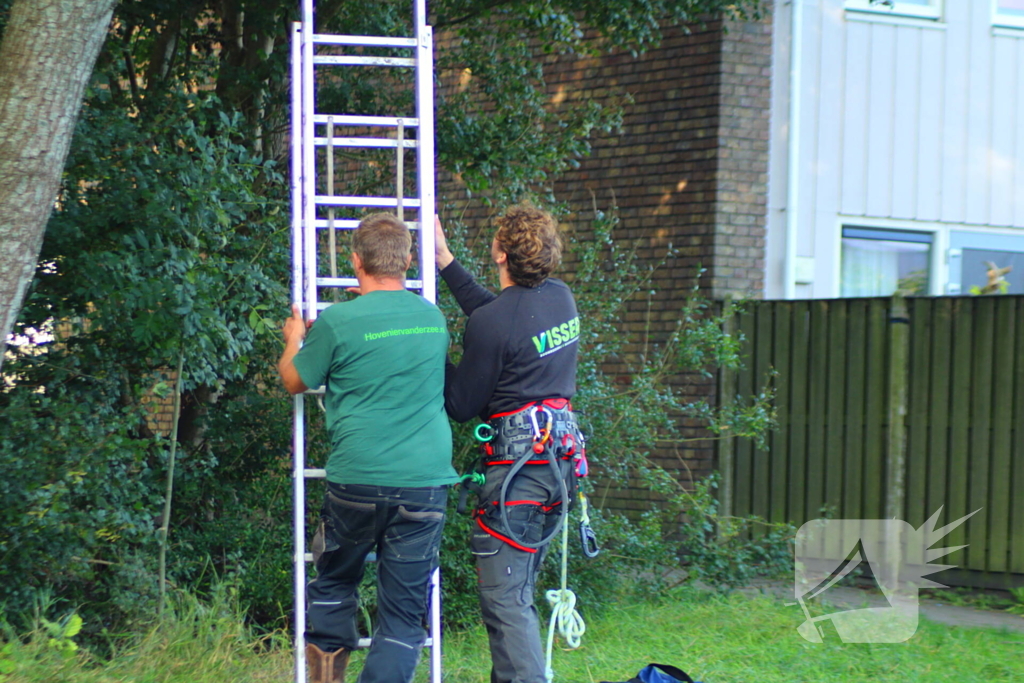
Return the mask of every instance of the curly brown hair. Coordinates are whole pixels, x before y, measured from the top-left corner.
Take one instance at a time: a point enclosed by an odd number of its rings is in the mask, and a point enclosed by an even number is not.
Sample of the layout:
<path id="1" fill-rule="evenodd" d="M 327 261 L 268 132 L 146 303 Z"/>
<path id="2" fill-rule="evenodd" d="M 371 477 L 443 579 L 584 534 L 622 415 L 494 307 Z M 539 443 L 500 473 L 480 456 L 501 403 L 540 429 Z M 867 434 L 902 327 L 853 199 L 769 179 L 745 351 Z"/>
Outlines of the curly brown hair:
<path id="1" fill-rule="evenodd" d="M 560 265 L 562 245 L 557 222 L 551 214 L 530 206 L 517 205 L 509 208 L 495 222 L 498 227 L 496 238 L 500 249 L 506 254 L 509 275 L 515 284 L 531 288 L 540 285 Z"/>

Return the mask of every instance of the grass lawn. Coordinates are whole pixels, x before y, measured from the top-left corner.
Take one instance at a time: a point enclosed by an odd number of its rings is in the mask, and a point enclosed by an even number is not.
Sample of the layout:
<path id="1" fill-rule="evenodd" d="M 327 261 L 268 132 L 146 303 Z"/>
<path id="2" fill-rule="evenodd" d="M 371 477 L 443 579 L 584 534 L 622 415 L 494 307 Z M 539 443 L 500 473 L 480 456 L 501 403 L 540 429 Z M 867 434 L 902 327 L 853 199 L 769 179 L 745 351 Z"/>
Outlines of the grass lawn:
<path id="1" fill-rule="evenodd" d="M 978 629 L 964 629 L 923 622 L 914 638 L 902 644 L 844 644 L 838 640 L 815 645 L 802 639 L 795 629 L 804 619 L 798 607 L 787 607 L 775 598 L 738 595 L 723 597 L 689 592 L 656 603 L 627 604 L 590 622 L 580 650 L 555 652 L 556 682 L 626 681 L 650 662 L 673 664 L 706 683 L 765 683 L 873 681 L 971 682 L 1024 681 L 1024 634 Z M 485 635 L 482 629 L 450 636 L 444 645 L 447 680 L 459 683 L 487 683 L 488 663 Z"/>
<path id="2" fill-rule="evenodd" d="M 655 601 L 625 602 L 615 609 L 589 619 L 583 647 L 575 651 L 555 651 L 555 681 L 579 683 L 627 680 L 650 661 L 674 664 L 705 683 L 768 683 L 861 681 L 958 682 L 1024 681 L 1024 634 L 969 628 L 954 628 L 923 621 L 914 638 L 903 644 L 844 644 L 838 641 L 814 645 L 803 640 L 795 630 L 803 619 L 799 608 L 785 606 L 774 597 L 724 596 L 682 591 Z M 67 661 L 37 645 L 14 647 L 0 658 L 12 672 L 0 678 L 5 683 L 108 683 L 124 681 L 143 683 L 241 683 L 290 680 L 291 659 L 283 639 L 275 638 L 270 653 L 258 654 L 235 621 L 222 616 L 211 620 L 182 620 L 176 625 L 154 633 L 109 663 L 90 663 L 84 655 Z M 449 635 L 445 642 L 445 678 L 452 683 L 488 683 L 489 661 L 483 628 Z M 354 682 L 363 654 L 357 652 L 347 680 Z M 416 681 L 428 681 L 425 657 Z"/>

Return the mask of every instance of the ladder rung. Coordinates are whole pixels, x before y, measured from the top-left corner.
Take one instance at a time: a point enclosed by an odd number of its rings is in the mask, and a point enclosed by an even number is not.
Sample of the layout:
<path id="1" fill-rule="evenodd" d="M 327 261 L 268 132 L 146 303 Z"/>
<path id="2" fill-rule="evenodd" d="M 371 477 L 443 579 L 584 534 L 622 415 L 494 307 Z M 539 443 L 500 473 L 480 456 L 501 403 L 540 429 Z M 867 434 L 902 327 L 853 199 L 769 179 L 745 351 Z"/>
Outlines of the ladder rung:
<path id="1" fill-rule="evenodd" d="M 377 556 L 375 552 L 372 552 L 367 554 L 365 561 L 369 563 L 376 562 L 377 560 Z M 313 562 L 313 557 L 312 553 L 304 553 L 304 560 L 307 562 Z"/>
<path id="2" fill-rule="evenodd" d="M 372 642 L 371 638 L 360 638 L 358 642 L 357 649 L 367 649 L 371 646 Z M 427 637 L 423 645 L 426 648 L 433 647 L 433 638 Z"/>
<path id="3" fill-rule="evenodd" d="M 316 205 L 325 206 L 381 207 L 390 208 L 397 208 L 398 204 L 397 198 L 389 197 L 347 196 L 338 196 L 316 195 L 314 201 Z M 410 197 L 402 199 L 403 207 L 412 209 L 420 207 L 420 199 Z"/>
<path id="4" fill-rule="evenodd" d="M 336 229 L 354 229 L 358 227 L 360 220 L 356 219 L 333 219 L 333 227 Z M 326 229 L 330 227 L 330 221 L 326 219 L 318 219 L 314 221 L 314 227 L 318 229 Z"/>
<path id="5" fill-rule="evenodd" d="M 316 287 L 358 287 L 358 280 L 355 278 L 346 278 L 318 277 L 316 280 Z M 408 289 L 422 289 L 422 280 L 405 280 L 405 287 Z M 334 302 L 328 302 L 329 306 Z"/>
<path id="6" fill-rule="evenodd" d="M 369 46 L 376 47 L 413 48 L 417 45 L 416 39 L 407 37 L 382 37 L 351 35 L 336 35 L 312 34 L 313 44 L 329 45 Z"/>
<path id="7" fill-rule="evenodd" d="M 356 278 L 345 278 L 319 277 L 316 280 L 316 286 L 321 287 L 357 287 L 359 283 Z"/>
<path id="8" fill-rule="evenodd" d="M 374 66 L 397 67 L 416 67 L 416 58 L 363 56 L 349 55 L 320 55 L 313 57 L 313 65 L 351 66 Z"/>
<path id="9" fill-rule="evenodd" d="M 334 219 L 333 224 L 335 229 L 340 229 L 344 230 L 357 228 L 360 222 L 358 219 Z M 318 229 L 328 229 L 331 223 L 326 219 L 318 219 L 314 221 L 314 226 Z M 419 229 L 419 221 L 405 221 L 405 223 L 410 230 L 415 230 Z"/>
<path id="10" fill-rule="evenodd" d="M 422 289 L 422 285 L 421 281 L 406 281 L 406 289 L 412 290 L 413 289 Z M 317 302 L 316 307 L 317 311 L 321 311 L 325 310 L 336 303 L 334 302 Z"/>
<path id="11" fill-rule="evenodd" d="M 397 127 L 400 121 L 404 127 L 415 127 L 419 125 L 419 119 L 415 117 L 406 118 L 402 117 L 369 116 L 355 115 L 334 115 L 318 114 L 313 117 L 314 124 L 326 124 L 331 123 L 341 126 L 378 126 Z"/>
<path id="12" fill-rule="evenodd" d="M 383 148 L 398 148 L 398 142 L 396 139 L 384 138 L 362 137 L 334 137 L 331 141 L 333 147 Z M 418 142 L 414 139 L 404 139 L 402 147 L 406 149 L 418 148 Z M 314 137 L 313 140 L 315 146 L 327 146 L 328 142 L 327 137 Z"/>
<path id="13" fill-rule="evenodd" d="M 326 470 L 324 469 L 307 468 L 303 470 L 304 477 L 309 478 L 321 479 L 326 477 Z"/>

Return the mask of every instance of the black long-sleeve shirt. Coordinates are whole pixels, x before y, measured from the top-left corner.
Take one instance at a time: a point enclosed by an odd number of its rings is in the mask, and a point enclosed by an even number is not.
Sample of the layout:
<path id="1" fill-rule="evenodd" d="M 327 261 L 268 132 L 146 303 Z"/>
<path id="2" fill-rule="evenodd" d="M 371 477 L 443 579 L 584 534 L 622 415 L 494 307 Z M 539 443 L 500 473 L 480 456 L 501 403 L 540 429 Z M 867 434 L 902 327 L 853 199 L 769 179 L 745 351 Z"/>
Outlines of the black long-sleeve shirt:
<path id="1" fill-rule="evenodd" d="M 457 367 L 449 361 L 446 370 L 445 406 L 449 415 L 458 422 L 465 422 L 478 415 L 484 421 L 496 414 L 517 410 L 529 402 L 551 398 L 571 399 L 574 393 L 580 323 L 572 292 L 561 280 L 550 278 L 533 289 L 516 285 L 504 289 L 497 295 L 482 287 L 458 261 L 454 261 L 440 272 L 468 318 L 463 343 L 463 358 Z"/>

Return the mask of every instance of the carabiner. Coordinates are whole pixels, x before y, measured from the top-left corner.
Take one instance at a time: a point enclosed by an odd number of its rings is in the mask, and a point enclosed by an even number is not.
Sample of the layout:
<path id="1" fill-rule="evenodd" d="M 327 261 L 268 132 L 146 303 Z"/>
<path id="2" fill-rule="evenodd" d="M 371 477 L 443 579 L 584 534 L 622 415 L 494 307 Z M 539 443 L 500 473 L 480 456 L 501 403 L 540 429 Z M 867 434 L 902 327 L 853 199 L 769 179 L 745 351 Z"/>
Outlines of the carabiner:
<path id="1" fill-rule="evenodd" d="M 544 452 L 545 444 L 551 437 L 551 433 L 553 422 L 553 416 L 549 410 L 542 406 L 532 406 L 530 413 L 530 417 L 534 435 L 533 452 L 538 455 Z M 541 429 L 537 420 L 537 412 L 544 411 L 547 416 L 546 426 Z"/>
<path id="2" fill-rule="evenodd" d="M 588 523 L 581 521 L 579 524 L 579 531 L 581 540 L 582 550 L 585 556 L 589 558 L 593 558 L 597 557 L 601 550 L 598 543 L 596 535 Z"/>
<path id="3" fill-rule="evenodd" d="M 479 441 L 485 443 L 491 441 L 494 437 L 494 430 L 491 424 L 487 423 L 479 423 L 474 431 L 474 437 Z M 486 434 L 481 434 L 481 430 L 486 430 Z"/>
<path id="4" fill-rule="evenodd" d="M 538 411 L 543 410 L 547 413 L 546 409 L 540 406 L 535 405 L 530 408 L 530 418 L 533 430 L 534 438 L 535 441 L 540 441 L 542 438 L 542 434 L 541 429 L 538 423 L 537 416 Z"/>

